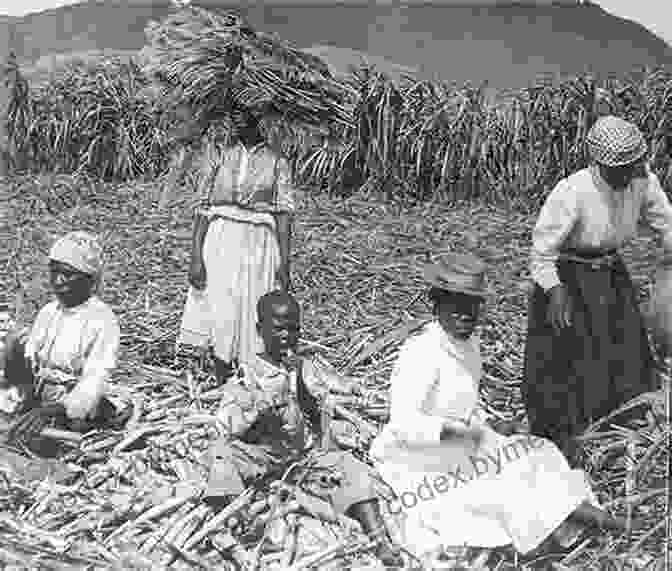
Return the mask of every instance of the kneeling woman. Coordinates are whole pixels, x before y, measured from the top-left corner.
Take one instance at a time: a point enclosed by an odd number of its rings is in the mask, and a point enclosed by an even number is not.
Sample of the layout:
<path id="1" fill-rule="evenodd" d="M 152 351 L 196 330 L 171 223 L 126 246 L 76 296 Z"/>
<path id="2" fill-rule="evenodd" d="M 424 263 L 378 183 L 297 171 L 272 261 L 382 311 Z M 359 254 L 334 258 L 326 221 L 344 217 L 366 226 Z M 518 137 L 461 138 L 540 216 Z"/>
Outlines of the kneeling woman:
<path id="1" fill-rule="evenodd" d="M 7 342 L 4 382 L 20 394 L 22 403 L 20 416 L 11 428 L 10 437 L 27 442 L 39 434 L 46 425 L 55 424 L 68 429 L 84 431 L 112 417 L 116 412 L 111 402 L 104 398 L 108 376 L 115 369 L 120 339 L 120 331 L 117 319 L 110 307 L 97 296 L 102 272 L 102 250 L 95 237 L 85 232 L 71 232 L 54 244 L 49 255 L 50 282 L 56 298 L 41 309 L 31 329 L 27 332 L 15 335 Z"/>
<path id="2" fill-rule="evenodd" d="M 570 522 L 624 529 L 623 521 L 612 517 L 594 506 L 585 473 L 571 469 L 560 450 L 549 441 L 524 435 L 510 436 L 515 429 L 513 423 L 503 423 L 495 430 L 487 425 L 483 411 L 478 408 L 478 394 L 482 365 L 478 338 L 473 334 L 485 292 L 483 286 L 485 265 L 475 256 L 451 254 L 435 265 L 427 266 L 427 277 L 435 319 L 417 336 L 406 341 L 401 350 L 391 378 L 391 419 L 374 443 L 371 451 L 383 477 L 395 491 L 398 501 L 392 512 L 405 511 L 405 544 L 417 557 L 425 557 L 443 546 L 465 546 L 491 548 L 512 544 L 522 554 L 539 551 L 538 547 L 557 541 L 566 547 L 570 529 L 575 538 L 581 527 Z"/>

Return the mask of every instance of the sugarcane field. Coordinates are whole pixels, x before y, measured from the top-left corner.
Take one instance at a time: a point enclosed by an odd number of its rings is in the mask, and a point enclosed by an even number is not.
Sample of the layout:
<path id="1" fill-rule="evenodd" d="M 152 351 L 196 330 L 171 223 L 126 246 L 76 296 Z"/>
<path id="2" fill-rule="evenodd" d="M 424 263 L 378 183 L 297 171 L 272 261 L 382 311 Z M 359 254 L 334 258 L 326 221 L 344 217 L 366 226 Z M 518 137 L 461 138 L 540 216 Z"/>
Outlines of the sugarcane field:
<path id="1" fill-rule="evenodd" d="M 77 230 L 97 236 L 103 251 L 98 287 L 100 298 L 118 321 L 118 351 L 106 382 L 106 398 L 128 411 L 123 421 L 79 431 L 33 417 L 15 423 L 19 394 L 0 378 L 0 569 L 190 569 L 293 570 L 325 569 L 637 570 L 666 571 L 670 568 L 670 365 L 665 334 L 672 338 L 672 321 L 665 321 L 666 236 L 659 242 L 652 227 L 666 229 L 661 209 L 621 251 L 643 320 L 656 383 L 581 430 L 574 469 L 582 470 L 594 505 L 628 525 L 583 533 L 567 547 L 519 554 L 518 539 L 486 545 L 443 545 L 444 552 L 423 558 L 404 547 L 404 527 L 416 517 L 390 507 L 399 495 L 382 476 L 374 478 L 387 540 L 401 560 L 395 568 L 380 556 L 378 541 L 359 517 L 335 508 L 329 496 L 315 493 L 317 479 L 344 479 L 340 469 L 314 468 L 328 445 L 347 451 L 359 466 L 378 467 L 372 448 L 394 415 L 392 381 L 402 368 L 405 342 L 423 332 L 438 310 L 428 293 L 426 265 L 453 252 L 470 253 L 485 261 L 485 293 L 478 324 L 482 365 L 476 405 L 495 423 L 515 422 L 530 432 L 523 389 L 529 321 L 535 284 L 530 268 L 533 231 L 552 188 L 588 165 L 591 128 L 604 116 L 617 116 L 637 125 L 648 145 L 648 167 L 669 199 L 672 188 L 672 72 L 668 69 L 634 71 L 630 77 L 600 79 L 589 75 L 543 81 L 491 100 L 482 87 L 388 77 L 367 66 L 336 76 L 321 59 L 293 47 L 290 39 L 261 34 L 234 13 L 185 7 L 146 27 L 146 48 L 133 60 L 72 61 L 37 83 L 24 76 L 10 54 L 5 67 L 9 97 L 0 145 L 0 262 L 3 266 L 0 311 L 2 339 L 14 331 L 36 331 L 56 291 L 54 260 L 59 240 Z M 239 113 L 253 113 L 266 142 L 287 159 L 295 190 L 288 287 L 301 309 L 297 355 L 310 355 L 316 366 L 356 387 L 350 394 L 328 385 L 316 401 L 323 442 L 250 480 L 224 501 L 211 501 L 204 484 L 222 432 L 222 403 L 236 384 L 244 385 L 240 371 L 221 377 L 222 358 L 179 340 L 193 287 L 194 219 L 217 175 L 199 180 L 199 154 L 206 145 L 234 143 Z M 222 256 L 207 269 L 206 283 L 234 272 Z M 40 425 L 34 443 L 14 438 L 17 426 L 26 429 Z M 250 220 L 272 219 L 266 211 L 246 214 Z M 550 526 L 549 533 L 579 504 L 579 500 Z M 342 435 L 328 432 L 337 423 L 348 428 Z"/>

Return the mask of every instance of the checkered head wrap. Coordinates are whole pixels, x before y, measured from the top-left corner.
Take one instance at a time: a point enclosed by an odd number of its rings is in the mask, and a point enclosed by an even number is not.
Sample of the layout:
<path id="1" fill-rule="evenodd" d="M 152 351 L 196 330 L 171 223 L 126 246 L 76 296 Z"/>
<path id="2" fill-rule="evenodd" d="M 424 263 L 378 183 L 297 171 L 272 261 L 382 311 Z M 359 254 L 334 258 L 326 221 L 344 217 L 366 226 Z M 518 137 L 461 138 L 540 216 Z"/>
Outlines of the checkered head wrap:
<path id="1" fill-rule="evenodd" d="M 103 267 L 102 248 L 96 237 L 89 233 L 81 231 L 75 231 L 69 233 L 58 240 L 53 245 L 49 254 L 49 259 L 67 264 L 84 273 L 88 274 L 97 278 L 101 277 Z"/>
<path id="2" fill-rule="evenodd" d="M 600 164 L 611 167 L 629 165 L 636 162 L 646 155 L 648 148 L 643 135 L 637 126 L 616 116 L 606 116 L 597 120 L 589 132 L 586 141 L 587 149 L 591 159 Z"/>

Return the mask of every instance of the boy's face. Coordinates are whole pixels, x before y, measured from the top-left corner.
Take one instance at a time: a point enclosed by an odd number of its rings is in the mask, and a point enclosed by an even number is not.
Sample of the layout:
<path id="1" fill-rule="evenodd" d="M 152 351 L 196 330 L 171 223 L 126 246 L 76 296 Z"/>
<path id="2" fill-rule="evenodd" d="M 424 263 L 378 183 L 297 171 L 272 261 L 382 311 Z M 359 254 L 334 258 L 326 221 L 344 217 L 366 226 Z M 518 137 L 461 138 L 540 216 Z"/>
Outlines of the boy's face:
<path id="1" fill-rule="evenodd" d="M 287 357 L 290 350 L 295 351 L 297 346 L 300 332 L 300 317 L 298 309 L 291 304 L 285 303 L 269 304 L 266 314 L 262 316 L 262 321 L 257 325 L 257 329 L 264 343 L 266 353 L 276 362 L 280 362 Z"/>

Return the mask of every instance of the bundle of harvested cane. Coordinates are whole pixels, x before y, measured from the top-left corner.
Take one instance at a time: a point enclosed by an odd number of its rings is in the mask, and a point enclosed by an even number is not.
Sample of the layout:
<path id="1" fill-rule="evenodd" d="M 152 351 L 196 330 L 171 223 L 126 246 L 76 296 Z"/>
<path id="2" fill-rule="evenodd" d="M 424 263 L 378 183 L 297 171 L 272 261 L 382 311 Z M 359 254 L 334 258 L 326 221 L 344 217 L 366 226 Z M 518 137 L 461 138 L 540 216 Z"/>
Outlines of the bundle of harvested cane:
<path id="1" fill-rule="evenodd" d="M 146 32 L 150 45 L 147 54 L 149 62 L 145 69 L 148 74 L 156 79 L 172 97 L 173 102 L 189 106 L 197 115 L 226 108 L 232 104 L 245 107 L 262 115 L 278 115 L 302 122 L 317 124 L 333 121 L 352 126 L 352 95 L 344 85 L 333 80 L 325 63 L 315 56 L 303 52 L 282 41 L 254 30 L 239 16 L 230 12 L 211 12 L 201 8 L 190 7 L 171 15 L 161 23 L 149 25 Z"/>
<path id="2" fill-rule="evenodd" d="M 80 558 L 119 568 L 205 568 L 288 569 L 329 568 L 344 562 L 372 562 L 371 547 L 355 521 L 336 514 L 330 504 L 307 492 L 292 481 L 274 476 L 251 485 L 242 495 L 224 507 L 205 502 L 201 494 L 207 477 L 207 459 L 211 442 L 219 436 L 215 413 L 222 388 L 214 387 L 201 391 L 185 366 L 179 373 L 165 366 L 138 365 L 133 375 L 132 393 L 144 393 L 135 422 L 122 431 L 93 431 L 76 440 L 63 431 L 47 430 L 42 435 L 69 441 L 68 451 L 58 461 L 32 460 L 0 447 L 0 508 L 6 515 L 0 522 L 0 539 L 18 558 L 30 545 L 44 556 Z M 336 414 L 352 420 L 366 441 L 378 428 L 347 408 L 373 401 L 364 393 L 357 402 L 343 399 L 334 406 Z M 308 457 L 288 469 L 295 475 L 310 470 Z M 173 390 L 163 398 L 152 398 L 157 389 L 169 383 Z"/>

